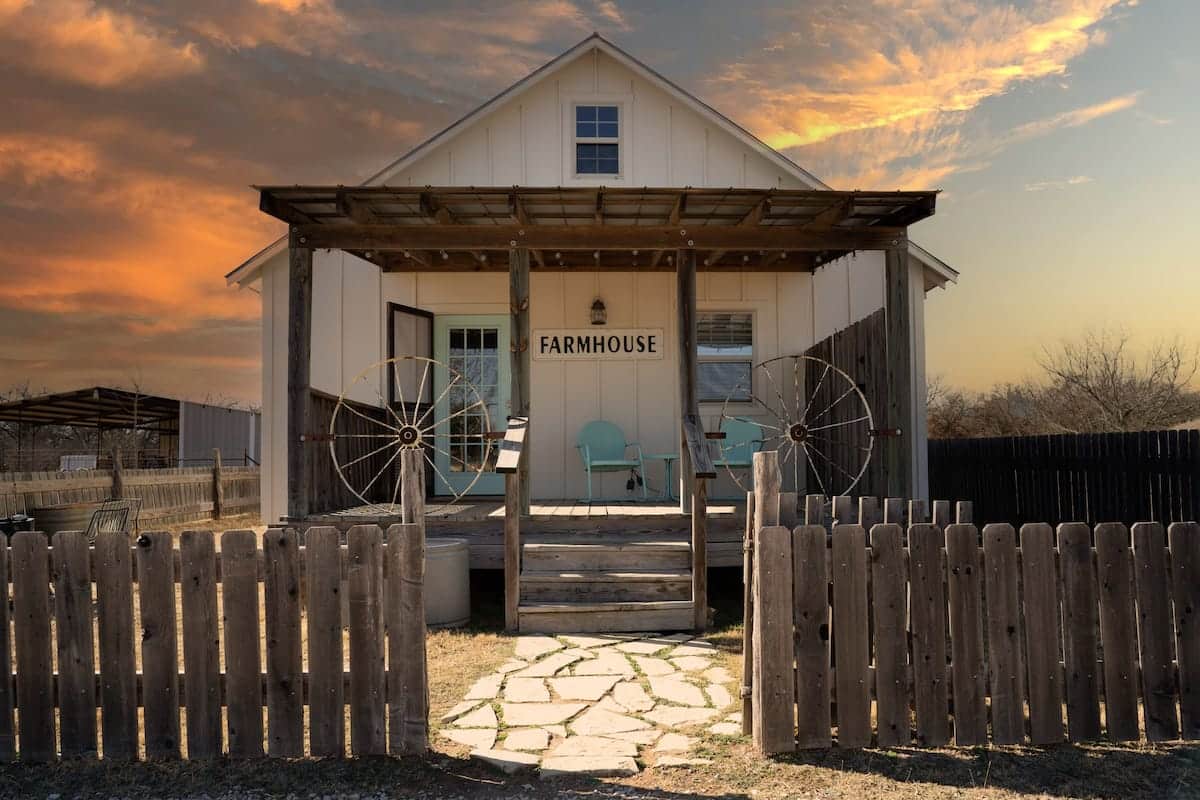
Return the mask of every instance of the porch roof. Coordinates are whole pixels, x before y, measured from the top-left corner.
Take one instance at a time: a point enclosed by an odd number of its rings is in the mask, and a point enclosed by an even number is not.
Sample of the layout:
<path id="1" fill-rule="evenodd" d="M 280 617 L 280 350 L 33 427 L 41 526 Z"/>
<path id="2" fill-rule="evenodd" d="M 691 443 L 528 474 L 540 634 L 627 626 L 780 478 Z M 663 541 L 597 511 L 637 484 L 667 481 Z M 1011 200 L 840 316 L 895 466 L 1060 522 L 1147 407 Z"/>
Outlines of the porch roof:
<path id="1" fill-rule="evenodd" d="M 906 227 L 934 213 L 937 191 L 856 191 L 728 188 L 486 187 L 294 186 L 259 186 L 261 210 L 289 224 L 303 247 L 346 249 L 392 271 L 507 271 L 509 248 L 530 248 L 536 269 L 674 270 L 672 254 L 676 249 L 695 249 L 701 270 L 807 271 L 854 250 L 906 248 Z"/>

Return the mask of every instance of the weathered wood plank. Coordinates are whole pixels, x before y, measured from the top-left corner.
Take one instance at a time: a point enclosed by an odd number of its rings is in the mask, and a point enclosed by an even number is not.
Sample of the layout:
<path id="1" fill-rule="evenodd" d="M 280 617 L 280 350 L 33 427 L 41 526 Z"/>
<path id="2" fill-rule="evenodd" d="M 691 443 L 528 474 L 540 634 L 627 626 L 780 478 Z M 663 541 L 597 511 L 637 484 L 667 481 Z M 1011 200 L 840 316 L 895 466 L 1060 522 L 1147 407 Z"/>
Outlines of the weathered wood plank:
<path id="1" fill-rule="evenodd" d="M 1103 650 L 1105 717 L 1108 737 L 1119 742 L 1139 739 L 1138 715 L 1136 622 L 1133 601 L 1132 557 L 1128 529 L 1121 523 L 1100 523 L 1095 530 L 1095 539 L 1100 608 L 1101 641 Z"/>
<path id="2" fill-rule="evenodd" d="M 1054 553 L 1054 532 L 1049 525 L 1042 523 L 1027 523 L 1020 530 L 1023 593 L 1031 742 L 1035 744 L 1050 744 L 1060 742 L 1064 733 L 1062 715 L 1063 697 L 1059 656 L 1059 643 L 1061 639 Z"/>
<path id="3" fill-rule="evenodd" d="M 351 750 L 354 755 L 386 755 L 386 741 L 382 598 L 383 570 L 382 533 L 378 526 L 353 526 L 348 533 L 348 580 L 350 596 L 350 657 L 351 675 L 350 698 Z"/>
<path id="4" fill-rule="evenodd" d="M 949 617 L 951 634 L 955 743 L 960 746 L 983 745 L 987 740 L 986 678 L 987 672 L 984 657 L 984 642 L 982 616 L 983 578 L 979 544 L 979 531 L 974 525 L 950 524 L 945 528 L 949 598 Z M 944 520 L 949 518 L 948 502 L 944 511 Z"/>
<path id="5" fill-rule="evenodd" d="M 423 525 L 419 523 L 402 526 L 393 526 L 389 531 L 401 528 L 396 535 L 401 541 L 399 576 L 402 584 L 399 611 L 401 622 L 399 631 L 401 652 L 405 655 L 399 663 L 401 702 L 403 716 L 401 748 L 398 752 L 394 747 L 392 753 L 420 754 L 428 749 L 429 688 L 426 649 L 426 632 L 424 599 L 425 551 L 425 531 Z"/>
<path id="6" fill-rule="evenodd" d="M 49 554 L 46 535 L 40 532 L 20 531 L 12 535 L 11 544 L 13 597 L 13 621 L 17 683 L 17 701 L 21 760 L 32 762 L 53 761 L 56 756 L 55 727 L 55 707 L 51 632 Z"/>
<path id="7" fill-rule="evenodd" d="M 514 633 L 519 625 L 518 611 L 520 600 L 521 543 L 520 538 L 520 477 L 515 471 L 505 475 L 504 538 L 505 629 Z"/>
<path id="8" fill-rule="evenodd" d="M 830 581 L 827 554 L 827 532 L 822 525 L 803 525 L 795 529 L 792 540 L 793 546 L 792 590 L 794 635 L 795 687 L 797 714 L 797 746 L 801 749 L 828 748 L 831 743 L 830 611 L 829 590 Z"/>
<path id="9" fill-rule="evenodd" d="M 160 531 L 145 533 L 137 537 L 135 562 L 137 570 L 141 629 L 144 736 L 147 757 L 162 759 L 180 758 L 181 753 L 175 589 L 173 556 L 174 534 Z"/>
<path id="10" fill-rule="evenodd" d="M 693 495 L 691 523 L 692 583 L 692 592 L 694 628 L 698 633 L 707 630 L 708 606 L 707 577 L 708 562 L 707 557 L 707 507 L 708 483 L 706 479 L 697 478 Z"/>
<path id="11" fill-rule="evenodd" d="M 913 456 L 917 441 L 916 432 L 910 429 L 913 423 L 913 362 L 911 282 L 907 251 L 903 249 L 888 249 L 885 253 L 885 277 L 887 396 L 882 418 L 884 427 L 898 429 L 901 435 L 884 438 L 882 454 L 888 483 L 887 492 L 894 497 L 913 497 Z"/>
<path id="12" fill-rule="evenodd" d="M 305 437 L 309 434 L 308 419 L 312 326 L 312 295 L 313 251 L 296 232 L 292 231 L 289 238 L 287 357 L 287 435 L 286 442 L 288 486 L 287 490 L 288 514 L 293 519 L 303 518 L 309 511 L 310 476 L 308 475 Z"/>
<path id="13" fill-rule="evenodd" d="M 1200 739 L 1200 523 L 1191 522 L 1187 523 L 1178 522 L 1171 525 L 1168 532 L 1172 566 L 1172 582 L 1180 697 L 1181 734 L 1184 739 Z"/>
<path id="14" fill-rule="evenodd" d="M 102 746 L 104 759 L 136 759 L 138 755 L 138 727 L 132 596 L 132 555 L 127 534 L 101 532 L 95 540 L 95 562 L 101 689 Z"/>
<path id="15" fill-rule="evenodd" d="M 838 718 L 838 742 L 841 747 L 865 747 L 871 745 L 871 688 L 869 670 L 870 651 L 868 631 L 866 534 L 861 525 L 841 524 L 834 528 L 832 540 L 832 560 L 834 643 L 836 654 L 836 691 Z M 852 504 L 847 504 L 844 513 L 852 513 Z"/>
<path id="16" fill-rule="evenodd" d="M 743 539 L 743 631 L 742 654 L 743 676 L 740 691 L 742 698 L 742 733 L 746 736 L 752 735 L 752 703 L 750 689 L 750 678 L 753 666 L 753 603 L 752 582 L 754 573 L 755 513 L 755 491 L 746 492 L 746 512 Z M 3 599 L 1 590 L 0 599 Z"/>
<path id="17" fill-rule="evenodd" d="M 707 444 L 699 430 L 699 405 L 697 387 L 696 255 L 694 250 L 680 250 L 676 252 L 676 278 L 675 283 L 679 395 L 681 428 L 680 435 L 680 513 L 690 512 L 690 502 L 696 471 L 701 467 L 693 462 L 697 456 L 704 457 L 701 453 L 707 454 Z M 690 420 L 692 431 L 687 429 Z"/>
<path id="18" fill-rule="evenodd" d="M 341 617 L 341 595 L 342 551 L 339 531 L 332 527 L 313 527 L 305 533 L 305 559 L 307 615 L 307 641 L 310 682 L 309 703 L 310 754 L 315 757 L 342 757 L 345 752 L 344 694 L 343 673 L 343 641 Z M 389 581 L 389 590 L 398 586 L 399 581 Z"/>
<path id="19" fill-rule="evenodd" d="M 184 700 L 186 708 L 187 754 L 189 760 L 217 758 L 222 752 L 222 739 L 218 617 L 216 581 L 217 567 L 214 536 L 211 531 L 188 530 L 180 535 L 180 591 L 183 620 Z"/>
<path id="20" fill-rule="evenodd" d="M 94 650 L 92 582 L 88 539 L 84 531 L 56 533 L 53 537 L 53 563 L 55 618 L 57 636 L 60 749 L 63 756 L 96 756 L 98 752 L 97 737 L 95 664 Z M 6 582 L 6 573 L 0 568 L 0 582 Z"/>
<path id="21" fill-rule="evenodd" d="M 1155 522 L 1136 523 L 1132 529 L 1134 545 L 1135 577 L 1144 720 L 1146 735 L 1150 741 L 1164 741 L 1178 738 L 1179 732 L 1175 693 L 1175 667 L 1172 657 L 1172 629 L 1168 570 L 1166 560 L 1166 536 L 1162 524 Z"/>
<path id="22" fill-rule="evenodd" d="M 878 746 L 892 746 L 907 746 L 911 739 L 909 701 L 907 616 L 908 590 L 902 529 L 898 524 L 882 523 L 871 528 L 872 553 L 873 620 L 875 636 L 875 675 L 877 704 Z"/>
<path id="23" fill-rule="evenodd" d="M 531 364 L 530 255 L 529 250 L 524 248 L 509 249 L 509 281 L 510 335 L 512 339 L 510 350 L 510 406 L 513 415 L 524 420 L 522 435 L 527 435 L 531 413 Z M 530 452 L 516 459 L 515 467 L 520 479 L 520 512 L 525 515 L 530 514 Z"/>
<path id="24" fill-rule="evenodd" d="M 256 564 L 257 538 L 253 531 L 227 531 L 221 536 L 222 592 L 226 679 L 226 711 L 229 756 L 236 758 L 250 758 L 263 756 L 263 727 L 258 585 Z"/>
<path id="25" fill-rule="evenodd" d="M 10 549 L 6 543 L 0 543 L 0 763 L 12 762 L 16 755 L 16 735 L 14 713 L 15 700 L 13 679 L 15 667 L 12 660 L 12 636 L 10 626 L 10 599 L 9 585 Z"/>
<path id="26" fill-rule="evenodd" d="M 794 723 L 795 705 L 792 630 L 792 597 L 793 587 L 791 534 L 785 527 L 773 526 L 758 530 L 755 633 L 755 649 L 753 686 L 754 742 L 756 749 L 764 755 L 794 751 L 796 746 Z"/>
<path id="27" fill-rule="evenodd" d="M 1024 660 L 1022 655 L 1021 614 L 1018 586 L 1019 569 L 1015 530 L 1009 524 L 990 524 L 984 527 L 985 590 L 987 602 L 987 621 L 992 727 L 992 739 L 997 744 L 1019 744 L 1025 737 L 1024 714 Z"/>
<path id="28" fill-rule="evenodd" d="M 304 756 L 304 727 L 302 685 L 301 603 L 300 598 L 301 570 L 297 532 L 293 529 L 270 529 L 263 534 L 265 623 L 267 675 L 266 692 L 268 729 L 267 734 L 268 754 L 273 757 L 294 758 Z"/>
<path id="29" fill-rule="evenodd" d="M 950 737 L 949 722 L 946 647 L 947 634 L 942 557 L 944 538 L 942 531 L 931 524 L 910 525 L 908 532 L 909 548 L 913 680 L 916 717 L 917 742 L 927 746 L 937 746 L 947 743 Z"/>
<path id="30" fill-rule="evenodd" d="M 1090 528 L 1084 523 L 1063 523 L 1057 530 L 1063 600 L 1065 688 L 1069 740 L 1075 742 L 1088 741 L 1101 738 L 1100 710 L 1100 685 L 1098 667 L 1098 635 L 1099 625 L 1094 562 Z"/>

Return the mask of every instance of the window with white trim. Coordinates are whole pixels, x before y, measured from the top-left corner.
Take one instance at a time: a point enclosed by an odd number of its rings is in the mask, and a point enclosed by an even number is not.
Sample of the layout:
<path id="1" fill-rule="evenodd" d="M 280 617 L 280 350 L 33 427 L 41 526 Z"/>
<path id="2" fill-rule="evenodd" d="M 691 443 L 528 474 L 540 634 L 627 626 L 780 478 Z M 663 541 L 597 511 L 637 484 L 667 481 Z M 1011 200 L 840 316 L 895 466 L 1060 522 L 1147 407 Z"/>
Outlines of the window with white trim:
<path id="1" fill-rule="evenodd" d="M 575 171 L 577 175 L 620 175 L 620 107 L 616 105 L 576 105 L 574 114 L 575 128 Z"/>
<path id="2" fill-rule="evenodd" d="M 753 344 L 753 314 L 749 312 L 699 312 L 697 316 L 697 389 L 700 402 L 722 402 L 729 398 L 736 402 L 748 402 L 752 400 Z"/>

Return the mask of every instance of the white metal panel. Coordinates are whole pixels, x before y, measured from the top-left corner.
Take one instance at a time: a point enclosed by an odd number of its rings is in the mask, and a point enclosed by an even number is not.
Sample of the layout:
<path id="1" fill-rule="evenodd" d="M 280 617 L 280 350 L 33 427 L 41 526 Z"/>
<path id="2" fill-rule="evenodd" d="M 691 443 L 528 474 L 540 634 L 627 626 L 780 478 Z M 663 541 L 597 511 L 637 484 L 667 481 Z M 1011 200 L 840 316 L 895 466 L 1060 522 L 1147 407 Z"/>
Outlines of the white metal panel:
<path id="1" fill-rule="evenodd" d="M 850 317 L 852 322 L 863 319 L 884 306 L 885 294 L 884 268 L 885 262 L 884 254 L 879 251 L 870 251 L 856 254 L 843 260 L 847 262 L 850 299 Z"/>
<path id="2" fill-rule="evenodd" d="M 346 253 L 342 273 L 342 335 L 340 339 L 340 352 L 341 374 L 339 392 L 347 391 L 349 397 L 363 403 L 381 405 L 381 375 L 377 370 L 360 382 L 355 382 L 356 377 L 369 367 L 385 358 L 385 351 L 381 350 L 384 305 L 380 296 L 381 273 L 377 266 Z"/>
<path id="3" fill-rule="evenodd" d="M 520 104 L 498 111 L 489 125 L 491 174 L 488 182 L 493 185 L 518 185 L 527 183 L 525 164 L 525 155 L 523 137 L 523 110 Z"/>
<path id="4" fill-rule="evenodd" d="M 339 394 L 343 385 L 342 353 L 343 328 L 342 323 L 343 301 L 343 267 L 344 255 L 342 251 L 317 250 L 313 255 L 312 296 L 312 331 L 310 385 L 314 388 L 335 396 Z"/>

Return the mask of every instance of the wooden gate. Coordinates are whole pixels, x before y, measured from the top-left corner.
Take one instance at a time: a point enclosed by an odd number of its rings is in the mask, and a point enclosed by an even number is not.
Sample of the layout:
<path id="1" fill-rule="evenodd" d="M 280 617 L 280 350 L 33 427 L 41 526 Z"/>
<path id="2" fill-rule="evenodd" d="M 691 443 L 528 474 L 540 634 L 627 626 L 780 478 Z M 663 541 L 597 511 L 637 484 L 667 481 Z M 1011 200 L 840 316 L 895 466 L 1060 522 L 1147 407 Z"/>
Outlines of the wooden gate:
<path id="1" fill-rule="evenodd" d="M 744 722 L 763 755 L 834 745 L 849 747 L 918 745 L 1043 744 L 1101 739 L 1158 741 L 1200 738 L 1200 526 L 1196 523 L 1137 523 L 1130 529 L 1122 524 L 1064 524 L 986 525 L 981 532 L 969 521 L 969 505 L 957 523 L 948 521 L 948 503 L 935 505 L 934 523 L 927 522 L 919 501 L 910 506 L 908 525 L 877 516 L 878 501 L 863 497 L 856 520 L 847 498 L 834 498 L 834 523 L 826 528 L 823 498 L 808 498 L 803 524 L 793 526 L 786 499 L 781 509 L 772 453 L 756 454 L 756 493 L 749 504 L 748 583 L 752 590 L 752 621 L 747 628 L 749 676 Z"/>

